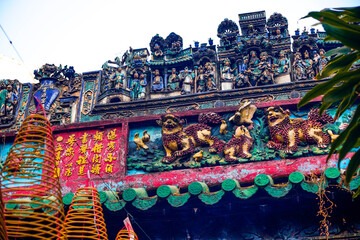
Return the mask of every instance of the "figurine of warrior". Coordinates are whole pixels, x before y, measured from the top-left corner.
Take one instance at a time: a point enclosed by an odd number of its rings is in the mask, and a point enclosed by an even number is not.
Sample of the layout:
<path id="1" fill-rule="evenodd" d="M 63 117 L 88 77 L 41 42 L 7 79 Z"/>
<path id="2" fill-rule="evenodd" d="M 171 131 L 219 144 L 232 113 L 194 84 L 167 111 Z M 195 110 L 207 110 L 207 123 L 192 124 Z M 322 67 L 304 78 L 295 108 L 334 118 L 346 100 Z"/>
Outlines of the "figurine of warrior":
<path id="1" fill-rule="evenodd" d="M 138 99 L 141 91 L 140 81 L 139 79 L 139 75 L 136 71 L 133 75 L 133 80 L 132 78 L 130 86 L 131 94 L 131 99 L 134 100 Z"/>
<path id="2" fill-rule="evenodd" d="M 185 66 L 184 72 L 180 74 L 180 80 L 182 83 L 182 89 L 181 94 L 191 94 L 192 90 L 193 82 L 193 73 L 190 73 L 188 68 L 186 67 Z"/>

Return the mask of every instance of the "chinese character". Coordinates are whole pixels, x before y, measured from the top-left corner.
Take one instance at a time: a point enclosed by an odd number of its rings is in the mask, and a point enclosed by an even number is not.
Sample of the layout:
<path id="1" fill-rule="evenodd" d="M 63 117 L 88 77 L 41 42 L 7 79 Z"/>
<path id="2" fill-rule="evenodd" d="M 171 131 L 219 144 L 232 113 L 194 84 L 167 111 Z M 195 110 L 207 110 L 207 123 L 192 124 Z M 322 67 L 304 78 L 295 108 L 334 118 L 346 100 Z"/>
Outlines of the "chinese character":
<path id="1" fill-rule="evenodd" d="M 84 133 L 80 138 L 82 141 L 81 140 L 82 144 L 86 144 L 88 142 L 87 137 L 90 136 L 86 133 Z"/>
<path id="2" fill-rule="evenodd" d="M 56 178 L 60 176 L 60 168 L 59 167 L 55 167 L 54 172 L 54 173 L 53 177 Z"/>
<path id="3" fill-rule="evenodd" d="M 62 151 L 63 150 L 60 143 L 58 143 L 57 146 L 58 147 L 54 150 L 56 151 L 59 152 L 57 151 Z"/>
<path id="4" fill-rule="evenodd" d="M 91 173 L 99 175 L 100 173 L 100 164 L 95 164 L 92 166 Z"/>
<path id="5" fill-rule="evenodd" d="M 100 132 L 96 131 L 96 133 L 93 138 L 95 142 L 98 141 L 103 141 L 103 132 Z"/>
<path id="6" fill-rule="evenodd" d="M 74 154 L 74 150 L 71 146 L 70 148 L 66 149 L 66 151 L 65 155 L 67 156 L 71 156 L 70 160 L 73 158 Z"/>
<path id="7" fill-rule="evenodd" d="M 100 154 L 102 150 L 103 146 L 102 143 L 98 144 L 99 143 L 96 143 L 92 150 L 91 151 L 91 152 Z"/>
<path id="8" fill-rule="evenodd" d="M 72 175 L 71 168 L 67 168 L 65 172 L 65 176 L 69 177 L 70 176 Z"/>
<path id="9" fill-rule="evenodd" d="M 110 162 L 111 164 L 112 160 L 116 159 L 116 157 L 114 157 L 113 158 L 112 153 L 108 153 L 108 157 L 105 159 L 105 162 Z"/>
<path id="10" fill-rule="evenodd" d="M 110 132 L 108 132 L 107 136 L 108 140 L 115 140 L 117 137 L 116 132 L 115 134 L 116 130 L 117 129 L 115 129 L 111 130 Z"/>
<path id="11" fill-rule="evenodd" d="M 79 167 L 79 170 L 78 175 L 84 175 L 87 173 L 84 173 L 84 167 L 87 165 L 83 165 Z"/>
<path id="12" fill-rule="evenodd" d="M 86 151 L 89 149 L 87 145 L 86 144 L 82 144 L 80 147 L 80 153 L 82 154 L 86 154 Z"/>
<path id="13" fill-rule="evenodd" d="M 113 173 L 113 164 L 107 164 L 105 168 L 105 172 L 108 173 Z"/>
<path id="14" fill-rule="evenodd" d="M 86 158 L 87 160 L 87 156 L 79 156 L 79 159 L 75 162 L 79 165 L 82 165 L 87 163 Z"/>
<path id="15" fill-rule="evenodd" d="M 101 163 L 101 156 L 97 154 L 96 153 L 93 157 L 92 162 L 95 163 Z"/>
<path id="16" fill-rule="evenodd" d="M 107 146 L 107 150 L 109 151 L 113 151 L 115 148 L 115 143 L 116 142 L 112 141 L 108 143 Z"/>
<path id="17" fill-rule="evenodd" d="M 76 141 L 75 138 L 75 134 L 71 135 L 70 134 L 69 138 L 66 143 L 67 143 L 72 147 L 73 146 L 75 141 Z"/>
<path id="18" fill-rule="evenodd" d="M 58 161 L 60 161 L 60 156 L 61 152 L 59 151 L 57 152 L 56 153 L 55 160 Z"/>

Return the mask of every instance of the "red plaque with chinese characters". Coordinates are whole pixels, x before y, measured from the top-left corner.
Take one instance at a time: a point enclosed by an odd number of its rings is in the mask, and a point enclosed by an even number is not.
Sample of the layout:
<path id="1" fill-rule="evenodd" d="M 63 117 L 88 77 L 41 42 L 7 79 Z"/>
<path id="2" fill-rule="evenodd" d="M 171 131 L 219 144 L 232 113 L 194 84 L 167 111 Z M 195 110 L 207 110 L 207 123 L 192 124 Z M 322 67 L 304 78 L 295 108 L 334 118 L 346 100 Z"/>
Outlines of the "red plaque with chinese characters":
<path id="1" fill-rule="evenodd" d="M 95 178 L 105 178 L 119 171 L 119 161 L 115 161 L 119 158 L 120 141 L 118 136 L 121 132 L 121 128 L 110 128 L 102 130 L 93 130 L 59 134 L 55 136 L 55 148 L 57 165 L 61 166 L 59 169 L 60 178 L 66 181 L 78 180 L 83 178 L 88 179 L 90 175 L 90 179 Z"/>

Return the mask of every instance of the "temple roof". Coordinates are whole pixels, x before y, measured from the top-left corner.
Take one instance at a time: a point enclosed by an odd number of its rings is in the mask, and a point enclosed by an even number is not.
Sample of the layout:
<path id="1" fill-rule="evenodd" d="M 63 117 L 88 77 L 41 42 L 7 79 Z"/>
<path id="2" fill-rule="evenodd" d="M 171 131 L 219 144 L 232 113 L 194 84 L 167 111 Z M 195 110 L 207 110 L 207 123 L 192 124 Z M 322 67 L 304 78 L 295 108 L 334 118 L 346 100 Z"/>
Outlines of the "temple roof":
<path id="1" fill-rule="evenodd" d="M 352 191 L 358 188 L 360 184 L 360 175 L 358 174 L 347 187 L 342 182 L 343 176 L 337 168 L 330 167 L 325 172 L 325 179 L 321 182 L 321 177 L 314 175 L 309 181 L 309 176 L 305 175 L 300 172 L 296 171 L 290 174 L 287 181 L 279 184 L 274 181 L 269 175 L 262 174 L 258 174 L 251 185 L 242 183 L 235 179 L 227 179 L 222 182 L 220 186 L 213 186 L 209 187 L 206 183 L 196 181 L 189 184 L 186 192 L 176 186 L 162 185 L 157 188 L 155 193 L 152 191 L 148 191 L 144 188 L 128 188 L 120 194 L 113 191 L 103 191 L 99 192 L 101 201 L 109 211 L 120 211 L 126 206 L 130 204 L 134 207 L 140 210 L 147 210 L 155 206 L 160 202 L 167 201 L 171 207 L 177 208 L 183 206 L 192 199 L 197 198 L 205 205 L 213 205 L 218 203 L 221 199 L 227 195 L 232 195 L 239 199 L 257 198 L 260 194 L 272 198 L 282 198 L 286 196 L 291 192 L 299 194 L 311 193 L 316 194 L 319 190 L 319 185 L 327 189 L 335 186 L 343 191 Z M 75 193 L 68 193 L 63 198 L 64 205 L 70 205 Z"/>

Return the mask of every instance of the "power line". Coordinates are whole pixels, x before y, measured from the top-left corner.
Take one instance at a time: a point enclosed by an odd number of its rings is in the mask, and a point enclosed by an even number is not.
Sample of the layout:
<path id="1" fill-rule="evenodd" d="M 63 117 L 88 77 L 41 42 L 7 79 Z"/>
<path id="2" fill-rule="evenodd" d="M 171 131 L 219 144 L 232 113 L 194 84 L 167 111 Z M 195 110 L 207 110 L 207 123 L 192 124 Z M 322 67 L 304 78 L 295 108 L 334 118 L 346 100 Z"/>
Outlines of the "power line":
<path id="1" fill-rule="evenodd" d="M 13 48 L 16 53 L 21 61 L 24 63 L 24 62 L 21 56 L 14 45 L 13 42 L 12 42 L 4 29 L 0 23 L 0 27 L 8 40 L 10 44 Z"/>
<path id="2" fill-rule="evenodd" d="M 12 46 L 18 57 L 21 61 L 22 62 L 22 66 L 26 69 L 26 73 L 27 71 L 29 75 L 32 80 L 34 79 L 31 71 L 30 71 L 25 63 L 22 58 L 20 54 L 17 50 L 13 43 L 7 34 L 5 30 L 0 23 L 0 27 L 4 34 L 8 40 L 11 46 Z"/>

